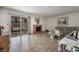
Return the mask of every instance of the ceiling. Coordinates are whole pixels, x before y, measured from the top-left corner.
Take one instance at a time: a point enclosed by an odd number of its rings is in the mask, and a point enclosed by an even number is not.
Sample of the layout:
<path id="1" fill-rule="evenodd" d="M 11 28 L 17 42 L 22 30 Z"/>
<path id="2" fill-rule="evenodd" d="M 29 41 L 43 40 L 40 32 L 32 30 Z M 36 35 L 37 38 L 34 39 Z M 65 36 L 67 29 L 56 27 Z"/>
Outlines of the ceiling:
<path id="1" fill-rule="evenodd" d="M 46 16 L 56 16 L 70 13 L 78 12 L 79 10 L 79 6 L 7 6 L 7 8 L 15 9 L 21 11 L 22 11 L 33 14 L 37 15 Z"/>

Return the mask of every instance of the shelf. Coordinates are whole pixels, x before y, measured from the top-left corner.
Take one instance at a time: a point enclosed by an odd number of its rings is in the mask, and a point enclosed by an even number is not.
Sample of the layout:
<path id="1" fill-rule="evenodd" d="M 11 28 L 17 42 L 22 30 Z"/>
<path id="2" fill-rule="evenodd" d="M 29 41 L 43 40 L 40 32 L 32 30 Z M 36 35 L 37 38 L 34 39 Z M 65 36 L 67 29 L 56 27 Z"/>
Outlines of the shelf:
<path id="1" fill-rule="evenodd" d="M 28 29 L 28 18 L 25 17 L 13 16 L 10 18 L 12 19 L 11 24 L 11 35 L 14 36 L 12 35 L 16 36 L 20 34 L 21 36 L 21 32 L 23 35 L 23 33 L 27 33 Z"/>

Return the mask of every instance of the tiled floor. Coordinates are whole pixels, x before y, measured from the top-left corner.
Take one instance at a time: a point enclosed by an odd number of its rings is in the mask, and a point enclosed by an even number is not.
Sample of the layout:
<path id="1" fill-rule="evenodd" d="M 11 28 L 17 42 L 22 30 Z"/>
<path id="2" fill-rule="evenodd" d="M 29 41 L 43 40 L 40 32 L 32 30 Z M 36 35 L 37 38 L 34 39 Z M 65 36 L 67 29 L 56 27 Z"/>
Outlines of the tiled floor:
<path id="1" fill-rule="evenodd" d="M 57 52 L 58 50 L 58 41 L 55 39 L 50 40 L 47 33 L 39 33 L 32 35 L 30 41 L 30 50 L 28 51 L 33 52 Z"/>
<path id="2" fill-rule="evenodd" d="M 11 49 L 11 52 L 57 52 L 58 50 L 58 41 L 55 39 L 50 40 L 47 33 L 36 33 L 38 34 L 28 35 L 24 35 L 16 37 L 14 37 L 10 39 L 11 43 L 10 45 Z"/>

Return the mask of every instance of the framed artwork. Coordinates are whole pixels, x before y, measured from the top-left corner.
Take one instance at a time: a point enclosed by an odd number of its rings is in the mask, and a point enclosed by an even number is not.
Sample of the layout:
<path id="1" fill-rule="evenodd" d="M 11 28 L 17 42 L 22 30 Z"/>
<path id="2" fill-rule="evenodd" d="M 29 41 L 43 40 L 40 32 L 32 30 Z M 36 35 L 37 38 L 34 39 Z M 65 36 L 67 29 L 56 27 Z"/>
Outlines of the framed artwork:
<path id="1" fill-rule="evenodd" d="M 35 23 L 39 24 L 40 22 L 40 17 L 35 17 Z"/>
<path id="2" fill-rule="evenodd" d="M 57 18 L 57 25 L 60 26 L 68 26 L 69 22 L 69 17 L 59 17 L 61 18 Z"/>

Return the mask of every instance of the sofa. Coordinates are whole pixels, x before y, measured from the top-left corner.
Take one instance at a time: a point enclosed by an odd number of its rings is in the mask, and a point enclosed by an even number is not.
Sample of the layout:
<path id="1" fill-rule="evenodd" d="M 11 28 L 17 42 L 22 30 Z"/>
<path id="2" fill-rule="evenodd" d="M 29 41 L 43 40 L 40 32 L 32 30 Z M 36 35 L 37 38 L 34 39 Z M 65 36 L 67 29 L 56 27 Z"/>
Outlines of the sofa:
<path id="1" fill-rule="evenodd" d="M 61 39 L 67 35 L 68 34 L 72 32 L 72 31 L 79 30 L 79 27 L 66 27 L 60 26 L 56 26 L 55 29 L 60 31 L 60 39 Z"/>
<path id="2" fill-rule="evenodd" d="M 74 31 L 72 32 L 67 35 L 62 39 L 58 41 L 58 51 L 61 52 L 69 52 L 78 51 L 79 53 L 79 31 Z M 78 49 L 75 50 L 72 48 L 76 47 Z M 72 36 L 72 34 L 73 34 L 73 35 Z M 75 34 L 76 34 L 76 35 L 75 36 Z"/>

